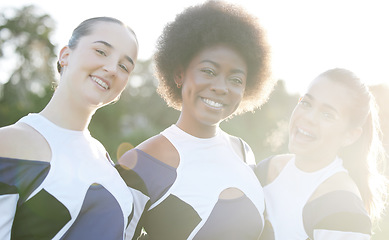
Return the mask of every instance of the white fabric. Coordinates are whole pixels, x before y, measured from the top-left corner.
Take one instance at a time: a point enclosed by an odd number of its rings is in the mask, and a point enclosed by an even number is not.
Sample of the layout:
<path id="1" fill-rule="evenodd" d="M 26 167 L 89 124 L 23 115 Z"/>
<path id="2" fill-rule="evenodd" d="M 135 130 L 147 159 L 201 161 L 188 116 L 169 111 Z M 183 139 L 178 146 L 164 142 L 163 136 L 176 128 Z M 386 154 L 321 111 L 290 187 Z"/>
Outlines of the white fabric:
<path id="1" fill-rule="evenodd" d="M 161 133 L 174 145 L 180 156 L 180 162 L 177 171 L 177 177 L 175 182 L 165 195 L 150 208 L 152 208 L 158 204 L 171 194 L 175 195 L 193 207 L 197 212 L 202 220 L 187 239 L 192 239 L 197 232 L 205 223 L 218 200 L 221 192 L 228 188 L 236 188 L 240 190 L 254 203 L 260 214 L 263 222 L 264 200 L 262 188 L 253 171 L 236 153 L 231 146 L 230 139 L 228 134 L 219 129 L 217 135 L 211 138 L 197 138 L 179 129 L 176 125 L 172 125 Z M 250 158 L 247 162 L 253 162 Z M 249 158 L 254 156 L 248 155 Z"/>
<path id="2" fill-rule="evenodd" d="M 39 114 L 30 114 L 18 121 L 28 124 L 39 132 L 47 141 L 51 149 L 52 157 L 50 163 L 51 167 L 49 173 L 42 183 L 29 197 L 30 198 L 36 194 L 43 188 L 66 206 L 71 215 L 71 219 L 57 234 L 53 239 L 59 239 L 71 226 L 76 219 L 82 206 L 87 191 L 92 184 L 96 183 L 101 185 L 111 193 L 115 197 L 122 209 L 124 216 L 124 223 L 123 230 L 127 226 L 128 218 L 132 211 L 133 199 L 131 193 L 117 171 L 108 160 L 106 156 L 106 151 L 102 144 L 91 136 L 88 130 L 80 131 L 75 131 L 62 128 L 54 124 Z"/>
<path id="3" fill-rule="evenodd" d="M 344 232 L 329 230 L 317 229 L 315 230 L 314 231 L 314 239 L 317 240 L 370 240 L 370 235 L 368 234 L 357 233 L 351 232 Z"/>
<path id="4" fill-rule="evenodd" d="M 128 189 L 132 192 L 132 193 L 134 200 L 134 210 L 133 218 L 130 222 L 129 226 L 127 227 L 125 240 L 131 240 L 133 237 L 135 232 L 134 231 L 136 228 L 142 214 L 144 210 L 145 206 L 150 198 L 145 195 L 141 192 L 135 189 L 131 188 Z"/>
<path id="5" fill-rule="evenodd" d="M 0 232 L 0 239 L 10 239 L 11 230 L 13 222 L 13 219 L 15 215 L 17 202 L 19 198 L 19 194 L 6 194 L 8 195 L 4 195 L 0 196 L 0 227 L 1 225 Z"/>
<path id="6" fill-rule="evenodd" d="M 266 207 L 268 218 L 273 227 L 276 240 L 304 240 L 308 238 L 304 228 L 302 215 L 304 206 L 310 197 L 319 185 L 331 176 L 337 172 L 346 171 L 342 165 L 342 161 L 340 158 L 336 158 L 331 164 L 320 170 L 310 173 L 302 171 L 296 167 L 294 158 L 292 158 L 286 165 L 274 181 L 263 187 L 265 197 Z"/>

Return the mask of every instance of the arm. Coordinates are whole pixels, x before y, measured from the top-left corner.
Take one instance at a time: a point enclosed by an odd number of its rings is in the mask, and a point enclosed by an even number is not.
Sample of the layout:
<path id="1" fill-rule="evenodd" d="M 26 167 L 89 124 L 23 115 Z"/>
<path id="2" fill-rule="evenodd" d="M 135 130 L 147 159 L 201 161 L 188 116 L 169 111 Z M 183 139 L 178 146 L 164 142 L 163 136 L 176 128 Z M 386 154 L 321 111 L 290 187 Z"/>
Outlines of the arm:
<path id="1" fill-rule="evenodd" d="M 6 184 L 3 179 L 0 178 L 0 213 L 1 211 L 0 220 L 0 239 L 11 239 L 11 233 L 12 225 L 16 210 L 16 208 L 19 197 L 16 187 Z M 2 167 L 0 167 L 0 175 L 2 177 L 4 173 Z M 0 165 L 2 163 L 2 159 L 0 157 Z"/>
<path id="2" fill-rule="evenodd" d="M 178 164 L 178 153 L 168 148 L 170 146 L 164 146 L 163 142 L 159 141 L 160 135 L 148 140 L 136 148 L 127 152 L 118 160 L 117 169 L 132 193 L 134 197 L 134 215 L 127 230 L 130 231 L 136 229 L 134 236 L 135 240 L 140 235 L 141 231 L 144 226 L 145 217 L 150 205 L 156 202 L 168 190 L 175 180 L 176 176 L 175 167 L 171 166 L 172 165 Z M 170 156 L 175 152 L 177 155 Z"/>
<path id="3" fill-rule="evenodd" d="M 132 219 L 129 219 L 129 223 L 126 232 L 126 239 L 137 239 L 141 232 L 143 226 L 141 218 L 146 209 L 146 206 L 149 202 L 150 198 L 147 187 L 144 181 L 141 176 L 141 174 L 136 172 L 135 168 L 138 164 L 137 163 L 139 160 L 137 150 L 133 149 L 124 154 L 119 160 L 115 167 L 125 182 L 131 192 L 133 196 L 134 202 Z"/>
<path id="4" fill-rule="evenodd" d="M 0 157 L 5 157 L 18 159 L 31 160 L 35 160 L 47 162 L 51 161 L 51 150 L 45 138 L 34 129 L 28 125 L 23 123 L 16 123 L 16 124 L 0 128 L 0 139 L 6 139 L 6 141 L 0 141 Z"/>
<path id="5" fill-rule="evenodd" d="M 366 210 L 358 189 L 355 183 L 346 172 L 340 172 L 335 174 L 322 183 L 316 190 L 304 208 L 303 213 L 304 224 L 307 233 L 312 239 L 319 240 L 329 239 L 362 240 L 370 239 L 372 230 L 370 218 Z"/>
<path id="6" fill-rule="evenodd" d="M 49 160 L 51 154 L 47 143 L 42 136 L 30 127 L 24 124 L 16 124 L 0 128 L 0 161 L 0 239 L 10 239 L 11 230 L 14 220 L 18 202 L 24 201 L 36 186 L 41 182 L 48 172 L 49 164 L 47 161 L 30 161 L 33 160 Z"/>
<path id="7" fill-rule="evenodd" d="M 16 220 L 19 224 L 19 228 L 23 223 L 24 218 L 16 218 L 16 210 L 20 204 L 24 203 L 30 195 L 42 182 L 49 172 L 50 164 L 46 162 L 15 159 L 0 157 L 0 235 L 0 239 L 9 239 L 12 227 Z"/>
<path id="8" fill-rule="evenodd" d="M 256 165 L 254 170 L 257 177 L 261 183 L 263 187 L 275 180 L 281 172 L 287 163 L 293 156 L 289 154 L 283 154 L 285 155 L 281 155 L 271 156 L 262 160 Z"/>
<path id="9" fill-rule="evenodd" d="M 16 211 L 17 203 L 19 199 L 19 195 L 17 187 L 14 184 L 15 176 L 10 172 L 14 167 L 11 166 L 14 161 L 8 157 L 16 158 L 21 155 L 19 146 L 20 142 L 24 140 L 22 136 L 23 131 L 19 127 L 15 125 L 11 125 L 6 127 L 0 128 L 0 139 L 2 139 L 0 142 L 0 213 L 0 239 L 10 239 L 12 226 Z"/>
<path id="10" fill-rule="evenodd" d="M 317 230 L 316 232 L 315 230 L 314 238 L 312 239 L 319 240 L 329 240 L 327 239 L 336 240 L 370 240 L 371 238 L 370 234 L 364 234 L 352 232 L 335 231 L 331 231 L 327 230 L 323 231 Z"/>
<path id="11" fill-rule="evenodd" d="M 369 240 L 371 236 L 371 224 L 370 219 L 364 207 L 362 200 L 355 194 L 349 191 L 340 190 L 325 194 L 311 201 L 305 206 L 303 211 L 304 225 L 306 231 L 310 238 L 316 240 L 323 240 L 327 239 L 338 240 Z"/>

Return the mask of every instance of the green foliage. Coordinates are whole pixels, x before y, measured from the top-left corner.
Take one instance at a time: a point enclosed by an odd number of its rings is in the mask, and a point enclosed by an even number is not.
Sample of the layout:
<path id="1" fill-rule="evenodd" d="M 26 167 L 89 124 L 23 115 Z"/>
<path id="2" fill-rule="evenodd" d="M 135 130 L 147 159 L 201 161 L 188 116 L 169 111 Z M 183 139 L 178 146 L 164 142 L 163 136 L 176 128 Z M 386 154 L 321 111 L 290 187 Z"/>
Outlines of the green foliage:
<path id="1" fill-rule="evenodd" d="M 153 76 L 151 60 L 146 61 L 138 61 L 127 86 L 123 92 L 120 99 L 117 103 L 99 109 L 93 117 L 89 128 L 94 137 L 100 140 L 115 162 L 117 149 L 122 143 L 127 142 L 135 146 L 150 137 L 158 133 L 173 123 L 178 119 L 179 112 L 167 106 L 160 96 L 155 91 L 157 82 Z"/>
<path id="2" fill-rule="evenodd" d="M 33 6 L 27 6 L 20 9 L 7 9 L 0 14 L 0 58 L 2 65 L 13 69 L 1 69 L 2 71 L 9 70 L 11 71 L 9 78 L 4 80 L 0 79 L 4 84 L 0 86 L 0 125 L 4 125 L 15 122 L 18 119 L 29 112 L 40 111 L 47 103 L 51 96 L 52 92 L 51 85 L 54 81 L 53 63 L 55 58 L 55 46 L 51 43 L 50 38 L 54 28 L 54 21 L 49 15 L 39 12 L 39 10 Z M 12 62 L 12 66 L 5 64 Z"/>
<path id="3" fill-rule="evenodd" d="M 122 94 L 121 99 L 116 103 L 98 110 L 93 118 L 89 129 L 95 137 L 101 141 L 115 162 L 117 159 L 117 148 L 124 142 L 130 143 L 133 147 L 137 145 L 148 138 L 160 132 L 172 124 L 176 122 L 179 116 L 179 112 L 167 106 L 160 96 L 156 92 L 157 82 L 153 75 L 153 67 L 150 59 L 147 61 L 138 61 L 135 69 L 125 90 Z M 259 110 L 253 113 L 247 113 L 233 118 L 223 123 L 221 127 L 227 132 L 240 137 L 246 141 L 251 146 L 258 161 L 270 155 L 274 154 L 287 152 L 287 126 L 290 115 L 298 99 L 298 96 L 288 94 L 282 81 L 279 81 L 268 102 Z"/>
<path id="4" fill-rule="evenodd" d="M 0 127 L 11 124 L 30 112 L 39 112 L 48 102 L 52 94 L 52 85 L 54 78 L 55 46 L 51 43 L 50 38 L 54 28 L 54 23 L 50 16 L 41 13 L 31 5 L 18 10 L 4 11 L 0 14 L 0 64 L 10 60 L 6 52 L 12 52 L 17 59 L 9 78 L 3 85 L 0 78 Z M 127 87 L 118 102 L 97 111 L 93 118 L 89 128 L 93 136 L 102 142 L 114 161 L 116 161 L 118 147 L 125 142 L 135 146 L 146 139 L 156 134 L 177 121 L 179 112 L 167 106 L 155 90 L 157 83 L 153 75 L 153 68 L 151 60 L 146 61 L 138 61 Z M 258 162 L 269 155 L 287 152 L 287 128 L 290 115 L 298 99 L 297 95 L 291 95 L 286 91 L 283 81 L 279 81 L 268 102 L 259 110 L 253 113 L 246 113 L 224 122 L 221 126 L 226 132 L 242 138 L 251 146 Z M 389 95 L 387 91 L 378 97 L 382 107 L 381 113 L 386 147 L 388 146 L 389 127 L 385 123 L 389 122 L 389 116 L 385 108 Z M 377 234 L 372 239 L 387 239 L 388 232 L 377 230 Z M 382 223 L 382 230 L 387 229 L 389 215 Z M 373 91 L 378 95 L 380 87 L 376 87 Z M 0 69 L 0 73 L 5 71 L 4 67 Z"/>
<path id="5" fill-rule="evenodd" d="M 240 137 L 250 145 L 256 157 L 257 162 L 271 155 L 287 152 L 287 142 L 288 134 L 287 127 L 291 113 L 298 100 L 298 95 L 290 95 L 286 90 L 284 82 L 280 80 L 271 94 L 267 103 L 264 104 L 261 109 L 258 110 L 253 113 L 246 113 L 235 117 L 221 124 L 221 126 L 225 131 L 233 135 Z"/>

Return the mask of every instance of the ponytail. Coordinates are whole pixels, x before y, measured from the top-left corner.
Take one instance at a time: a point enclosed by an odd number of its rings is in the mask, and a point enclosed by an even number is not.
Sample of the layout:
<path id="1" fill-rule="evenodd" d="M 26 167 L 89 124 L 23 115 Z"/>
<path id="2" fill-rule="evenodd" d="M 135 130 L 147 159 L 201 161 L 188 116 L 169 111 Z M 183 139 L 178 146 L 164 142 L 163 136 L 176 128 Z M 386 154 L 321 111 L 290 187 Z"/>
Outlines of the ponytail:
<path id="1" fill-rule="evenodd" d="M 353 101 L 354 105 L 350 109 L 350 127 L 362 127 L 363 132 L 359 139 L 351 145 L 344 148 L 340 151 L 339 155 L 343 160 L 344 166 L 348 171 L 350 176 L 355 182 L 360 192 L 363 201 L 372 221 L 377 222 L 382 216 L 387 201 L 388 193 L 388 179 L 384 176 L 385 165 L 387 157 L 382 141 L 382 134 L 379 121 L 378 108 L 374 97 L 366 85 L 351 71 L 337 68 L 329 70 L 321 74 L 321 75 L 347 87 L 347 88 L 355 93 L 349 97 L 354 97 Z"/>

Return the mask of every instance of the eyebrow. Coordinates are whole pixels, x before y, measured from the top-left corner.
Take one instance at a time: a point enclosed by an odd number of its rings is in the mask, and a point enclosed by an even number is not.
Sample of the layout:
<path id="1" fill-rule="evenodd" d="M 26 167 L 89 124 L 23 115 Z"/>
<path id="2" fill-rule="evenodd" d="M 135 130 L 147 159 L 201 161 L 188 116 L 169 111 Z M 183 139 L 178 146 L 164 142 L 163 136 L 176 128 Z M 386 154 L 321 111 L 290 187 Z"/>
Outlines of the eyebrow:
<path id="1" fill-rule="evenodd" d="M 335 108 L 328 104 L 324 104 L 326 103 L 322 104 L 324 105 L 324 107 L 329 109 L 337 113 L 339 112 L 335 109 Z M 315 99 L 312 95 L 308 94 L 306 94 L 304 95 L 312 100 L 316 100 Z"/>
<path id="2" fill-rule="evenodd" d="M 98 41 L 93 42 L 96 43 L 100 43 L 110 48 L 114 48 L 111 44 L 105 41 L 100 40 Z M 127 55 L 125 55 L 125 58 L 133 65 L 135 65 L 133 59 Z"/>
<path id="3" fill-rule="evenodd" d="M 205 63 L 207 62 L 212 64 L 219 68 L 220 66 L 221 65 L 211 60 L 209 60 L 205 59 L 207 60 L 203 60 L 199 63 Z M 245 76 L 247 75 L 245 71 L 237 68 L 233 70 L 232 73 L 241 73 L 245 75 Z"/>

